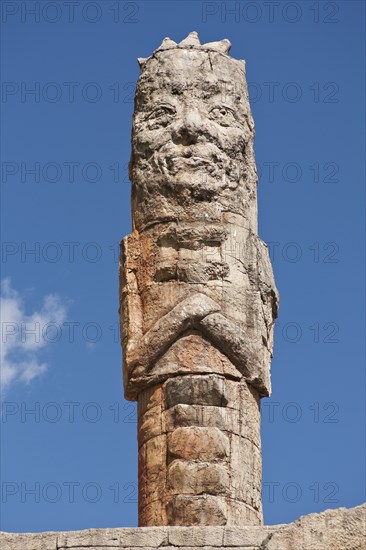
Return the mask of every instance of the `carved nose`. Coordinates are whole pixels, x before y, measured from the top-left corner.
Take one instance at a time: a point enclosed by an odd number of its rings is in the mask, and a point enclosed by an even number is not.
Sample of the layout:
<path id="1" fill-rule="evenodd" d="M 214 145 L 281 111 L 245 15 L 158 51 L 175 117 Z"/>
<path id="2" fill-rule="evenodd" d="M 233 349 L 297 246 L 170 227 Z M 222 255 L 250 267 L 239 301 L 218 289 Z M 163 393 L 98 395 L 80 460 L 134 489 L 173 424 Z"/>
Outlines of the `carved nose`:
<path id="1" fill-rule="evenodd" d="M 198 139 L 202 127 L 202 123 L 200 115 L 197 111 L 188 111 L 183 117 L 180 124 L 173 133 L 172 138 L 174 143 L 188 146 L 196 143 Z"/>

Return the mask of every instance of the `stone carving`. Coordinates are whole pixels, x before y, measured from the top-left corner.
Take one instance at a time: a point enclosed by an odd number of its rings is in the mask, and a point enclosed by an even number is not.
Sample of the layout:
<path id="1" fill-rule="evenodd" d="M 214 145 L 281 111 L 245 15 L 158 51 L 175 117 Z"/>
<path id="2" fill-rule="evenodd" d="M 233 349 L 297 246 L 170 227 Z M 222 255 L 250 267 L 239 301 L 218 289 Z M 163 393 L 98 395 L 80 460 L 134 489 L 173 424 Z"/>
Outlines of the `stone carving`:
<path id="1" fill-rule="evenodd" d="M 270 361 L 272 356 L 274 319 L 277 315 L 278 298 L 266 245 L 257 236 L 257 174 L 253 149 L 254 129 L 245 76 L 245 63 L 228 56 L 229 40 L 201 45 L 195 32 L 178 44 L 167 38 L 150 58 L 139 60 L 141 72 L 136 88 L 130 167 L 132 194 L 133 232 L 121 242 L 120 288 L 121 337 L 124 351 L 124 382 L 126 399 L 138 400 L 139 480 L 139 525 L 241 525 L 262 523 L 261 489 L 260 398 L 270 394 Z"/>

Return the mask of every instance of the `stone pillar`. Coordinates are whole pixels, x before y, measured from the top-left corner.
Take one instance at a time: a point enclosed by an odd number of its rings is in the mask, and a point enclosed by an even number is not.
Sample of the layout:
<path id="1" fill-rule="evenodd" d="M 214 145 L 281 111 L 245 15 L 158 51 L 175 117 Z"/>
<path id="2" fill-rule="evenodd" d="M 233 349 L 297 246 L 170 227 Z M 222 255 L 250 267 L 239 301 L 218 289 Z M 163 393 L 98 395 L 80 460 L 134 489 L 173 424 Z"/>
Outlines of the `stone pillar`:
<path id="1" fill-rule="evenodd" d="M 153 386 L 140 393 L 138 401 L 139 433 L 139 517 L 142 525 L 191 525 L 261 524 L 262 517 L 261 502 L 261 467 L 259 401 L 258 393 L 244 382 L 240 383 L 217 374 L 176 376 L 168 379 L 162 384 Z"/>
<path id="2" fill-rule="evenodd" d="M 139 525 L 257 525 L 262 523 L 261 486 L 260 399 L 270 394 L 270 361 L 272 356 L 274 319 L 277 315 L 278 296 L 266 246 L 257 235 L 257 175 L 253 150 L 254 126 L 249 104 L 244 62 L 227 56 L 231 44 L 226 40 L 201 45 L 196 33 L 191 33 L 179 45 L 167 38 L 148 59 L 139 59 L 141 74 L 136 88 L 130 167 L 132 194 L 133 232 L 121 242 L 120 286 L 121 339 L 123 345 L 125 398 L 138 401 L 139 481 Z"/>

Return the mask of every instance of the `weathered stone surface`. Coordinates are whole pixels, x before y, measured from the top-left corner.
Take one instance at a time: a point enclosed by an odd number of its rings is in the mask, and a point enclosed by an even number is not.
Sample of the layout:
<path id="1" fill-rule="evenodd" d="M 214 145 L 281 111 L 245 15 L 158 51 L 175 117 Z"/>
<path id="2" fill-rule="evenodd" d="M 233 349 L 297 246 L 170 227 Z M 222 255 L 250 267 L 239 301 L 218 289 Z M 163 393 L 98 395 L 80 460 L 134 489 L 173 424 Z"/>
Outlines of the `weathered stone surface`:
<path id="1" fill-rule="evenodd" d="M 206 493 L 214 495 L 225 495 L 229 487 L 229 478 L 227 466 L 220 464 L 215 464 L 207 462 L 189 462 L 181 460 L 176 460 L 168 466 L 168 484 L 172 493 L 181 494 L 202 494 Z"/>
<path id="2" fill-rule="evenodd" d="M 197 460 L 201 461 L 214 460 L 221 460 L 226 458 L 229 454 L 229 439 L 222 431 L 217 428 L 213 427 L 208 428 L 204 427 L 183 427 L 177 429 L 168 435 L 168 450 L 170 455 L 175 458 L 182 458 L 188 460 Z"/>
<path id="3" fill-rule="evenodd" d="M 201 374 L 207 374 L 214 373 L 229 376 L 238 380 L 241 380 L 241 374 L 228 358 L 216 348 L 211 345 L 213 344 L 201 334 L 189 334 L 182 337 L 172 344 L 168 351 L 159 358 L 150 372 L 149 377 L 152 380 L 156 374 L 160 379 L 166 372 L 170 376 L 180 374 L 185 374 L 189 375 L 193 373 Z"/>
<path id="4" fill-rule="evenodd" d="M 232 415 L 237 411 L 233 411 L 225 407 L 181 404 L 177 404 L 165 412 L 165 426 L 167 431 L 173 431 L 175 428 L 187 426 L 214 426 L 222 430 L 226 430 L 233 431 L 231 427 L 239 425 L 239 422 L 236 416 L 233 420 Z"/>
<path id="5" fill-rule="evenodd" d="M 341 508 L 334 510 L 328 510 L 320 514 L 310 514 L 302 517 L 293 523 L 283 526 L 276 531 L 263 546 L 263 550 L 292 550 L 297 547 L 306 550 L 364 550 L 366 546 L 366 521 L 365 506 L 360 506 L 352 509 Z"/>
<path id="6" fill-rule="evenodd" d="M 156 500 L 150 503 L 151 504 L 146 504 L 146 500 L 139 498 L 138 515 L 140 528 L 149 525 L 168 525 L 168 517 L 166 507 L 166 502 L 162 499 Z"/>
<path id="7" fill-rule="evenodd" d="M 200 527 L 191 527 L 188 532 L 187 527 L 174 527 L 173 529 L 169 527 L 168 534 L 168 540 L 171 545 L 178 547 L 186 545 L 193 547 L 202 547 L 206 546 L 210 547 L 215 546 L 220 546 L 223 544 L 224 534 L 224 530 L 222 527 L 214 528 L 211 527 L 203 529 Z"/>
<path id="8" fill-rule="evenodd" d="M 144 443 L 153 437 L 160 435 L 165 432 L 165 426 L 162 406 L 161 404 L 157 406 L 150 409 L 142 416 L 138 420 L 138 441 L 139 447 Z"/>
<path id="9" fill-rule="evenodd" d="M 187 376 L 171 379 L 166 382 L 165 389 L 167 408 L 172 407 L 178 404 L 210 405 L 220 407 L 224 407 L 228 404 L 225 394 L 226 386 L 224 377 L 212 375 L 207 376 L 197 375 L 195 376 Z"/>
<path id="10" fill-rule="evenodd" d="M 154 550 L 160 548 L 167 550 L 215 550 L 219 549 L 242 550 L 362 550 L 366 547 L 366 504 L 350 509 L 341 508 L 333 510 L 327 510 L 319 514 L 311 514 L 287 525 L 234 527 L 230 526 L 152 527 L 108 529 L 92 529 L 81 531 L 57 533 L 28 533 L 22 534 L 0 533 L 0 545 L 2 550 L 104 550 L 108 549 L 121 550 Z"/>
<path id="11" fill-rule="evenodd" d="M 231 467 L 234 474 L 231 479 L 231 495 L 236 499 L 244 502 L 258 512 L 262 513 L 261 494 L 261 450 L 249 440 L 240 436 L 233 434 L 231 438 Z"/>
<path id="12" fill-rule="evenodd" d="M 138 400 L 139 484 L 139 525 L 258 524 L 262 523 L 259 398 L 270 394 L 270 362 L 272 353 L 274 320 L 277 315 L 278 298 L 267 248 L 257 235 L 257 174 L 253 150 L 254 125 L 250 109 L 244 63 L 227 56 L 231 44 L 226 40 L 201 45 L 197 33 L 192 33 L 178 44 L 167 38 L 150 58 L 138 59 L 141 71 L 136 90 L 129 171 L 132 184 L 132 206 L 133 232 L 121 242 L 120 288 L 121 336 L 124 354 L 124 382 L 126 399 Z"/>
<path id="13" fill-rule="evenodd" d="M 38 533 L 25 533 L 20 534 L 0 532 L 0 544 L 1 550 L 57 550 L 57 540 L 60 535 L 54 532 Z"/>
<path id="14" fill-rule="evenodd" d="M 154 407 L 158 406 L 162 407 L 163 397 L 163 386 L 150 386 L 143 391 L 139 394 L 138 405 L 138 417 L 140 418 L 145 412 Z"/>
<path id="15" fill-rule="evenodd" d="M 169 525 L 186 526 L 189 522 L 189 525 L 226 525 L 228 519 L 227 514 L 227 508 L 226 501 L 223 497 L 208 495 L 202 495 L 192 496 L 180 495 L 171 499 L 167 507 Z"/>
<path id="16" fill-rule="evenodd" d="M 57 540 L 57 548 L 85 548 L 98 547 L 115 548 L 135 546 L 141 548 L 146 546 L 155 547 L 163 546 L 168 544 L 168 533 L 166 528 L 153 528 L 147 529 L 137 528 L 115 529 L 91 529 L 82 531 L 59 533 Z"/>
<path id="17" fill-rule="evenodd" d="M 139 469 L 138 473 L 139 477 L 139 505 L 145 505 L 154 501 L 163 499 L 166 493 L 165 484 L 160 481 L 167 479 L 167 467 L 166 463 L 167 449 L 167 440 L 165 435 L 161 435 L 148 440 L 139 451 Z"/>

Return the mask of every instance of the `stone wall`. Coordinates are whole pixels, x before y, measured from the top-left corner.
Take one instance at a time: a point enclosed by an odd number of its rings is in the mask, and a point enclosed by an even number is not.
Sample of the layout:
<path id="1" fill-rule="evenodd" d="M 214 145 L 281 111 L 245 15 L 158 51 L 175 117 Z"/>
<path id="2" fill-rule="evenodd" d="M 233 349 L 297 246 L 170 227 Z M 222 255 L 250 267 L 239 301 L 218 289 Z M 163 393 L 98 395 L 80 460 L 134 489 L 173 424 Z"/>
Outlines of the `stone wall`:
<path id="1" fill-rule="evenodd" d="M 366 546 L 366 505 L 350 509 L 341 508 L 334 510 L 328 510 L 322 513 L 304 516 L 291 524 L 274 526 L 220 527 L 153 527 L 110 529 L 94 529 L 73 532 L 21 534 L 0 533 L 1 550 L 111 550 L 154 550 L 159 548 L 166 550 L 216 550 L 220 549 L 241 550 L 364 550 Z"/>

